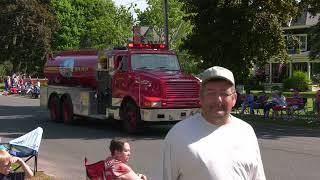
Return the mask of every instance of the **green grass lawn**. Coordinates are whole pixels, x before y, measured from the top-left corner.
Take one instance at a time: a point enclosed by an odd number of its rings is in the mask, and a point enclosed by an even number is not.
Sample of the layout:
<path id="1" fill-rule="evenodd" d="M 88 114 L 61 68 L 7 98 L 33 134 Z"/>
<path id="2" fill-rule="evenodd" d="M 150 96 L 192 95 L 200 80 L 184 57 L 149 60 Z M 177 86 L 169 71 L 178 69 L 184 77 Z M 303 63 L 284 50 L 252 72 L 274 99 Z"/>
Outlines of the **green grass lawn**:
<path id="1" fill-rule="evenodd" d="M 54 178 L 45 174 L 43 171 L 39 171 L 37 172 L 36 172 L 34 177 L 33 177 L 28 180 L 53 180 Z"/>
<path id="2" fill-rule="evenodd" d="M 27 179 L 30 180 L 53 180 L 53 177 L 47 175 L 42 171 L 37 171 L 34 176 L 34 177 Z M 13 163 L 15 164 L 12 164 L 12 169 L 14 169 L 19 166 L 17 163 Z M 21 171 L 22 171 L 21 167 L 18 169 L 16 170 L 20 172 Z"/>
<path id="3" fill-rule="evenodd" d="M 309 112 L 305 114 L 301 114 L 297 115 L 297 114 L 289 116 L 285 114 L 284 115 L 272 118 L 272 116 L 269 117 L 271 118 L 267 118 L 267 119 L 263 117 L 263 111 L 261 115 L 250 115 L 244 114 L 246 115 L 236 114 L 233 115 L 249 123 L 270 124 L 282 125 L 289 126 L 303 127 L 310 128 L 315 128 L 320 129 L 320 123 L 315 122 L 316 118 L 316 114 L 308 114 Z"/>
<path id="4" fill-rule="evenodd" d="M 309 91 L 305 92 L 301 92 L 299 93 L 305 97 L 310 98 L 314 98 L 316 93 L 315 91 Z M 259 96 L 262 91 L 260 90 L 251 90 L 251 91 L 255 96 Z M 287 97 L 289 97 L 293 95 L 293 92 L 283 92 L 283 95 Z M 271 91 L 265 91 L 270 98 L 271 96 Z"/>
<path id="5" fill-rule="evenodd" d="M 4 88 L 4 83 L 0 83 L 0 91 L 2 91 L 6 88 Z"/>

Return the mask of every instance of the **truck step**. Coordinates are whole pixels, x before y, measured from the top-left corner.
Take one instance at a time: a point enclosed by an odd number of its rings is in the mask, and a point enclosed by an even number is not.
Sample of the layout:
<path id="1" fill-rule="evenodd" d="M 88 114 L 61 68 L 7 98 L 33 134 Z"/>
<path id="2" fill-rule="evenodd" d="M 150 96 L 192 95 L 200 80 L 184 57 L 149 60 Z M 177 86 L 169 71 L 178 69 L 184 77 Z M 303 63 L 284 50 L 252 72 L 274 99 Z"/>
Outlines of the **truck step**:
<path id="1" fill-rule="evenodd" d="M 107 119 L 106 115 L 100 114 L 96 114 L 98 115 L 89 115 L 90 118 L 98 119 L 105 120 Z"/>

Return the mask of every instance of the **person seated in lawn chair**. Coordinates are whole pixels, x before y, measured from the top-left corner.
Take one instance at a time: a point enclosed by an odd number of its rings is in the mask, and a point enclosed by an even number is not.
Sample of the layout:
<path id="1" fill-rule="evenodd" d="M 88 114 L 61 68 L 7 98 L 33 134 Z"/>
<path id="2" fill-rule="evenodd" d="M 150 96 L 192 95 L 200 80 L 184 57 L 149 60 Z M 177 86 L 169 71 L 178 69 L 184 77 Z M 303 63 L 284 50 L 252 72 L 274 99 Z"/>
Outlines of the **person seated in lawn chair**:
<path id="1" fill-rule="evenodd" d="M 264 108 L 268 101 L 268 97 L 265 91 L 262 91 L 260 95 L 256 101 L 255 101 L 253 105 L 254 107 L 254 109 L 264 109 Z"/>
<path id="2" fill-rule="evenodd" d="M 119 138 L 121 139 L 112 139 L 110 143 L 109 149 L 111 153 L 111 157 L 110 155 L 105 161 L 105 165 L 107 177 L 107 179 L 110 178 L 110 180 L 117 179 L 122 180 L 147 180 L 146 176 L 142 174 L 136 173 L 127 165 L 130 155 L 130 146 L 127 140 L 123 139 Z"/>
<path id="3" fill-rule="evenodd" d="M 31 178 L 33 175 L 33 173 L 29 166 L 20 158 L 18 157 L 14 157 L 9 154 L 6 149 L 3 145 L 0 145 L 0 180 L 23 180 L 26 178 Z M 14 162 L 15 163 L 19 164 L 22 168 L 23 172 L 14 172 L 11 170 L 11 166 Z"/>
<path id="4" fill-rule="evenodd" d="M 10 89 L 10 94 L 17 94 L 18 93 L 17 88 L 16 86 L 12 86 Z"/>
<path id="5" fill-rule="evenodd" d="M 250 90 L 247 90 L 246 94 L 245 98 L 246 97 L 244 101 L 241 106 L 242 106 L 241 113 L 242 114 L 243 114 L 246 108 L 249 107 L 250 109 L 250 114 L 254 114 L 253 103 L 254 105 L 254 96 L 251 92 Z"/>
<path id="6" fill-rule="evenodd" d="M 116 139 L 112 139 L 110 143 L 109 149 L 111 153 L 111 157 L 110 155 L 106 160 L 97 162 L 97 163 L 92 164 L 88 164 L 86 157 L 85 159 L 85 163 L 87 175 L 87 179 L 94 180 L 98 180 L 102 179 L 109 180 L 147 180 L 147 177 L 145 175 L 134 172 L 129 165 L 127 165 L 131 153 L 130 150 L 130 146 L 127 140 L 127 139 L 118 138 Z M 104 167 L 101 167 L 101 163 L 102 162 Z M 97 164 L 97 166 L 94 165 Z"/>
<path id="7" fill-rule="evenodd" d="M 293 96 L 291 98 L 287 98 L 288 109 L 288 113 L 291 114 L 296 110 L 303 109 L 305 104 L 303 96 L 300 94 L 299 90 L 295 89 L 293 91 Z"/>
<path id="8" fill-rule="evenodd" d="M 317 122 L 320 122 L 320 89 L 319 89 L 316 94 L 315 97 L 315 110 L 317 113 Z"/>
<path id="9" fill-rule="evenodd" d="M 286 99 L 279 90 L 275 90 L 272 95 L 272 100 L 265 105 L 264 110 L 264 117 L 267 118 L 269 117 L 269 113 L 271 108 L 272 108 L 275 115 L 278 115 L 278 112 L 283 110 L 286 109 L 287 106 Z"/>
<path id="10" fill-rule="evenodd" d="M 245 97 L 243 99 L 243 95 L 237 90 L 236 89 L 237 98 L 235 106 L 233 108 L 237 113 L 238 111 L 241 107 L 241 106 L 244 101 Z"/>

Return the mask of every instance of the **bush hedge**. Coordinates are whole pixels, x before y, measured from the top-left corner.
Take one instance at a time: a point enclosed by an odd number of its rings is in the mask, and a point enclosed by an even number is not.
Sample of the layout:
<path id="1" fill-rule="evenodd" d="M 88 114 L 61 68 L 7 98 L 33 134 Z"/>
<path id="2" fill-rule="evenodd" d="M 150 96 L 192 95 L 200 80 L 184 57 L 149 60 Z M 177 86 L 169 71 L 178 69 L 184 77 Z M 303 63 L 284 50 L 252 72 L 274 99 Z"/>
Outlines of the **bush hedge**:
<path id="1" fill-rule="evenodd" d="M 301 91 L 307 91 L 309 88 L 309 86 L 308 86 L 311 82 L 308 77 L 307 73 L 300 71 L 294 71 L 292 77 L 290 77 L 284 80 L 283 85 L 285 90 L 296 89 L 300 90 Z"/>

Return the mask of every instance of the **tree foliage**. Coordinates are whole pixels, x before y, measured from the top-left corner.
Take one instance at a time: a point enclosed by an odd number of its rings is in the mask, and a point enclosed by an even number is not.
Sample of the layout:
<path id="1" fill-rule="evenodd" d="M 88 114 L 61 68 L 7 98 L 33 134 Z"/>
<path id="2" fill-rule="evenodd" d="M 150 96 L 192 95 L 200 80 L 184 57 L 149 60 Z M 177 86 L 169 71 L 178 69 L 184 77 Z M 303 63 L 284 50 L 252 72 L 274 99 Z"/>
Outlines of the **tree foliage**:
<path id="1" fill-rule="evenodd" d="M 15 1 L 2 1 L 0 11 L 0 63 L 7 62 L 12 63 L 13 67 L 12 71 L 16 72 L 21 71 L 36 75 L 42 67 L 45 61 L 45 54 L 50 48 L 50 41 L 52 32 L 57 28 L 57 24 L 53 15 L 51 14 L 46 2 L 37 0 L 17 0 Z"/>
<path id="2" fill-rule="evenodd" d="M 203 59 L 202 67 L 204 68 L 216 65 L 227 67 L 233 71 L 237 80 L 242 80 L 248 77 L 249 71 L 253 66 L 253 64 L 265 64 L 271 57 L 278 57 L 280 61 L 286 60 L 287 56 L 286 47 L 281 28 L 288 21 L 290 17 L 294 16 L 297 10 L 297 5 L 295 1 L 289 0 L 275 0 L 271 1 L 257 0 L 250 1 L 246 0 L 241 1 L 235 0 L 204 0 L 200 1 L 194 0 L 178 0 L 184 3 L 183 8 L 188 18 L 194 27 L 192 33 L 188 35 L 184 43 L 184 47 L 188 49 L 192 54 Z"/>
<path id="3" fill-rule="evenodd" d="M 320 59 L 320 23 L 317 23 L 316 25 L 311 28 L 311 37 L 310 42 L 311 46 L 310 53 L 310 58 L 313 59 Z"/>
<path id="4" fill-rule="evenodd" d="M 320 1 L 318 0 L 301 0 L 299 4 L 300 9 L 304 10 L 306 9 L 313 14 L 319 13 L 320 11 Z"/>
<path id="5" fill-rule="evenodd" d="M 181 8 L 182 7 L 182 3 L 175 0 L 168 0 L 168 18 L 169 40 L 170 48 L 175 49 L 179 47 L 181 43 L 183 38 L 190 32 L 192 27 L 189 21 L 184 20 L 184 13 Z M 143 26 L 152 27 L 160 38 L 160 43 L 164 43 L 164 19 L 163 0 L 147 0 L 148 7 L 144 12 L 136 8 L 135 10 L 137 14 L 138 20 L 138 25 Z"/>
<path id="6" fill-rule="evenodd" d="M 320 18 L 318 22 L 315 26 L 314 25 L 311 29 L 311 35 L 310 44 L 312 44 L 310 52 L 310 55 L 311 59 L 320 59 Z M 300 3 L 300 8 L 303 9 L 308 9 L 308 11 L 315 15 L 316 13 L 320 13 L 320 1 L 318 0 L 302 0 Z"/>
<path id="7" fill-rule="evenodd" d="M 72 48 L 103 48 L 114 45 L 123 45 L 131 35 L 132 29 L 133 19 L 128 9 L 123 7 L 117 8 L 111 0 L 72 0 L 74 1 L 66 0 L 52 0 L 51 4 L 62 28 L 54 34 L 52 46 L 54 50 L 62 50 Z"/>

